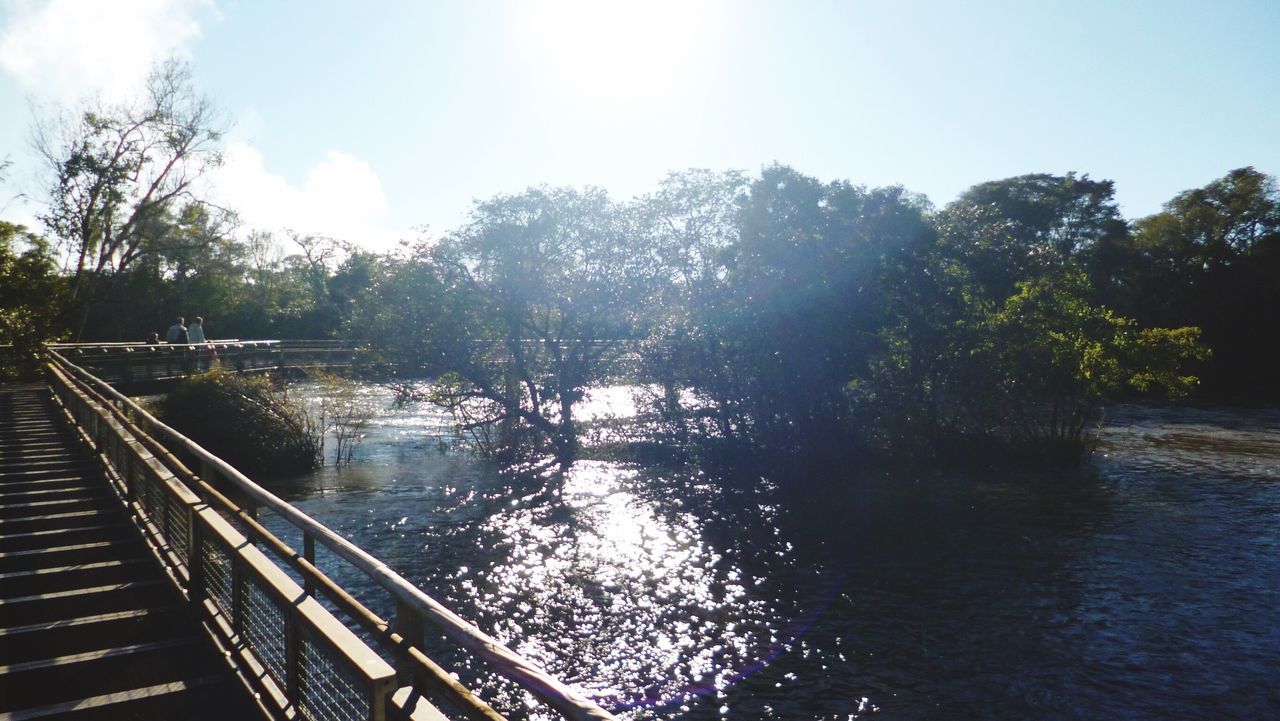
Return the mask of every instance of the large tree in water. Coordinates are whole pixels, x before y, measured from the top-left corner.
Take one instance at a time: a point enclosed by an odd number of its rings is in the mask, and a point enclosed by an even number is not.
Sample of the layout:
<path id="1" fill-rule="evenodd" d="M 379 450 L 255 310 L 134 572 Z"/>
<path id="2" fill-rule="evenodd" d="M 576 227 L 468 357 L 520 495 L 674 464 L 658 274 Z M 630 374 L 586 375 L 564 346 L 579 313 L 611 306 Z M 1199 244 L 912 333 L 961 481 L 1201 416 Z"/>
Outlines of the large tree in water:
<path id="1" fill-rule="evenodd" d="M 600 189 L 556 189 L 534 189 L 515 196 L 500 196 L 476 206 L 467 225 L 445 239 L 433 252 L 457 314 L 468 317 L 466 332 L 447 350 L 444 365 L 453 371 L 442 399 L 467 416 L 470 424 L 502 428 L 509 442 L 514 434 L 526 439 L 525 450 L 549 450 L 561 467 L 572 462 L 579 450 L 574 408 L 588 387 L 607 378 L 628 344 L 656 270 L 652 256 L 631 244 L 626 213 Z"/>

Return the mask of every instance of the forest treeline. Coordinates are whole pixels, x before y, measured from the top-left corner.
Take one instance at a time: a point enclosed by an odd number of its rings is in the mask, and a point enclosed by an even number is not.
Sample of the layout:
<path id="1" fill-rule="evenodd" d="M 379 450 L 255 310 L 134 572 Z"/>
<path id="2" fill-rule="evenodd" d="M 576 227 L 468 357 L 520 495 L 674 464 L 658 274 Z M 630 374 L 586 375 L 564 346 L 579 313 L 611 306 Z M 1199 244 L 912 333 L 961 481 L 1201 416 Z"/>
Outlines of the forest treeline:
<path id="1" fill-rule="evenodd" d="M 42 146 L 52 177 L 43 229 L 0 224 L 0 342 L 29 347 L 43 339 L 143 340 L 180 314 L 204 315 L 211 337 L 344 338 L 362 341 L 404 370 L 441 378 L 434 399 L 455 409 L 461 423 L 515 457 L 545 453 L 566 463 L 580 452 L 574 406 L 591 386 L 622 379 L 645 384 L 650 441 L 670 448 L 774 455 L 798 449 L 832 459 L 877 454 L 924 456 L 1006 453 L 1069 457 L 1083 449 L 1104 402 L 1139 395 L 1258 402 L 1280 399 L 1280 381 L 1274 376 L 1280 291 L 1280 192 L 1273 177 L 1247 167 L 1170 199 L 1160 213 L 1132 221 L 1120 216 L 1112 182 L 1072 173 L 1026 175 L 978 184 L 941 209 L 902 187 L 869 188 L 841 180 L 824 181 L 778 164 L 754 174 L 697 170 L 672 173 L 646 196 L 617 201 L 600 188 L 539 188 L 477 202 L 463 227 L 380 254 L 361 249 L 358 239 L 239 232 L 233 212 L 202 201 L 191 183 L 216 156 L 217 133 L 208 129 L 208 109 L 189 93 L 183 67 L 166 65 L 153 76 L 148 109 L 101 108 L 67 120 Z"/>

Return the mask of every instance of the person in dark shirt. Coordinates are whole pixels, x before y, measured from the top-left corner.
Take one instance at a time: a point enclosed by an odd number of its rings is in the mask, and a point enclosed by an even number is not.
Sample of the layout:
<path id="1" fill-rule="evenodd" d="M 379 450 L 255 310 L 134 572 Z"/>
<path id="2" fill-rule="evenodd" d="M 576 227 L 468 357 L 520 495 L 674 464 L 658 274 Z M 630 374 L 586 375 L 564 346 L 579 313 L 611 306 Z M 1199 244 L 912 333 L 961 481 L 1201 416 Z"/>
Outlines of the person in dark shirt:
<path id="1" fill-rule="evenodd" d="M 184 323 L 184 317 L 177 317 L 176 321 L 168 330 L 166 336 L 166 341 L 171 344 L 188 344 L 188 331 Z"/>

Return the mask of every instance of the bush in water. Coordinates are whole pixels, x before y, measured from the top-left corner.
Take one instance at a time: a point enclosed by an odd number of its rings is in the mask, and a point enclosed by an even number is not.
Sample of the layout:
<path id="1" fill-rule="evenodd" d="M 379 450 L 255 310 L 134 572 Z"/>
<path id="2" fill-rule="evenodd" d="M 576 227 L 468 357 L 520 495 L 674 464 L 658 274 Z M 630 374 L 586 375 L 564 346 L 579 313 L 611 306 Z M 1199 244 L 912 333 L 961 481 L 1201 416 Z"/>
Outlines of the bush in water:
<path id="1" fill-rule="evenodd" d="M 157 406 L 163 420 L 213 453 L 248 475 L 279 476 L 303 472 L 316 468 L 322 463 L 320 451 L 320 431 L 302 408 L 294 404 L 283 391 L 274 388 L 267 377 L 232 374 L 216 370 L 193 376 L 179 383 Z"/>

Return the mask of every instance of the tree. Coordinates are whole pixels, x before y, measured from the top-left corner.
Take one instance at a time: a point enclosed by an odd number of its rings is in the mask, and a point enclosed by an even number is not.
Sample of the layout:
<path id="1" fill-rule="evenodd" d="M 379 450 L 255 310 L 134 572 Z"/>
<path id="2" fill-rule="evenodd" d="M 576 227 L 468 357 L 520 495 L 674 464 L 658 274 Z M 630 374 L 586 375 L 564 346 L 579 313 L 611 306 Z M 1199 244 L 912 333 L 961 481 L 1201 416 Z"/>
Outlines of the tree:
<path id="1" fill-rule="evenodd" d="M 245 250 L 234 237 L 235 216 L 199 203 L 186 203 L 164 219 L 172 242 L 168 247 L 142 256 L 125 268 L 98 278 L 94 285 L 93 302 L 83 309 L 81 340 L 142 340 L 177 313 L 187 315 L 224 316 L 238 303 L 245 280 Z M 221 325 L 221 316 L 214 323 Z"/>
<path id="2" fill-rule="evenodd" d="M 1096 420 L 1099 404 L 1129 388 L 1143 392 L 1162 391 L 1170 397 L 1185 395 L 1196 385 L 1196 378 L 1183 370 L 1189 361 L 1203 360 L 1208 352 L 1199 342 L 1198 328 L 1140 329 L 1134 321 L 1090 302 L 1091 289 L 1086 276 L 1075 271 L 1018 282 L 1018 292 L 983 313 L 979 343 L 972 350 L 983 380 L 972 389 L 971 410 L 989 437 L 1002 438 L 1021 451 L 1074 457 L 1087 441 L 1089 423 Z"/>
<path id="3" fill-rule="evenodd" d="M 943 211 L 938 221 L 944 247 L 956 258 L 962 258 L 979 290 L 992 299 L 1002 299 L 1011 294 L 1019 281 L 1062 270 L 1066 265 L 1123 239 L 1128 230 L 1114 200 L 1114 183 L 1069 173 L 1064 176 L 1032 174 L 979 184 L 966 191 Z"/>
<path id="4" fill-rule="evenodd" d="M 444 361 L 455 355 L 452 348 L 466 337 L 471 317 L 464 307 L 447 297 L 441 268 L 432 254 L 432 243 L 422 241 L 413 247 L 369 259 L 363 293 L 358 302 L 352 297 L 351 314 L 345 328 L 346 338 L 367 343 L 384 360 L 395 363 L 399 373 L 412 377 L 443 374 L 450 370 Z"/>
<path id="5" fill-rule="evenodd" d="M 173 231 L 172 218 L 184 204 L 206 204 L 195 193 L 195 182 L 209 169 L 220 163 L 218 119 L 210 102 L 193 91 L 189 67 L 172 59 L 156 67 L 148 78 L 142 99 L 118 105 L 93 104 L 74 114 L 44 123 L 37 128 L 35 146 L 49 166 L 52 176 L 48 209 L 41 219 L 74 260 L 72 299 L 80 299 L 86 288 L 86 278 L 124 270 L 143 257 L 180 247 L 187 239 Z"/>
<path id="6" fill-rule="evenodd" d="M 1203 187 L 1182 192 L 1165 204 L 1163 211 L 1137 221 L 1128 254 L 1132 261 L 1120 272 L 1126 283 L 1109 300 L 1146 323 L 1165 325 L 1194 325 L 1204 328 L 1205 342 L 1216 351 L 1205 370 L 1206 384 L 1211 391 L 1250 398 L 1280 397 L 1280 384 L 1270 366 L 1280 347 L 1280 323 L 1272 311 L 1280 301 L 1280 195 L 1275 178 L 1249 167 L 1237 169 Z"/>
<path id="7" fill-rule="evenodd" d="M 747 185 L 740 176 L 677 176 L 647 202 L 655 227 L 648 231 L 676 262 L 662 265 L 670 288 L 664 296 L 687 304 L 685 312 L 671 314 L 648 365 L 664 383 L 690 392 L 706 410 L 691 419 L 693 426 L 768 455 L 795 450 L 845 452 L 859 440 L 865 419 L 855 413 L 850 385 L 866 379 L 885 342 L 880 331 L 896 316 L 899 296 L 921 287 L 916 277 L 936 239 L 927 218 L 928 203 L 900 188 L 865 189 L 842 181 L 824 183 L 783 166 L 772 166 Z M 668 390 L 662 408 L 671 409 L 682 394 Z M 714 422 L 714 429 L 703 428 L 702 416 Z"/>
<path id="8" fill-rule="evenodd" d="M 600 189 L 540 188 L 512 196 L 500 196 L 475 206 L 469 224 L 444 239 L 434 252 L 453 312 L 469 319 L 464 336 L 455 339 L 444 362 L 454 372 L 452 385 L 440 398 L 456 408 L 482 406 L 485 410 L 476 422 L 495 423 L 544 441 L 560 466 L 569 465 L 578 454 L 578 432 L 572 409 L 590 385 L 603 381 L 615 370 L 615 362 L 626 350 L 657 272 L 650 256 L 632 245 L 625 215 Z"/>
<path id="9" fill-rule="evenodd" d="M 641 350 L 644 377 L 656 382 L 662 391 L 646 399 L 682 443 L 688 440 L 686 411 L 682 406 L 680 389 L 696 389 L 708 406 L 721 436 L 731 436 L 734 427 L 732 393 L 727 377 L 730 369 L 722 367 L 724 345 L 728 340 L 717 331 L 724 325 L 715 319 L 725 303 L 727 260 L 738 239 L 737 210 L 749 187 L 749 180 L 738 171 L 715 173 L 703 169 L 668 174 L 656 192 L 642 198 L 634 205 L 639 244 L 653 253 L 659 268 L 659 281 L 645 317 L 648 333 Z"/>
<path id="10" fill-rule="evenodd" d="M 24 226 L 0 221 L 0 344 L 12 345 L 15 358 L 20 360 L 32 358 L 44 341 L 57 338 L 65 334 L 66 283 L 59 275 L 45 239 L 28 231 Z M 16 367 L 0 368 L 0 376 L 16 372 L 32 370 L 20 361 Z"/>
<path id="11" fill-rule="evenodd" d="M 870 361 L 880 348 L 879 333 L 892 314 L 888 303 L 901 279 L 896 277 L 899 269 L 914 267 L 911 257 L 934 241 L 923 200 L 895 187 L 868 190 L 842 181 L 823 183 L 785 167 L 776 166 L 765 169 L 742 203 L 738 218 L 740 239 L 731 256 L 727 278 L 729 290 L 724 315 L 726 337 L 735 338 L 726 362 L 736 365 L 745 383 L 739 396 L 755 429 L 752 435 L 790 445 L 844 449 L 859 420 L 850 416 L 849 384 L 867 375 Z"/>

